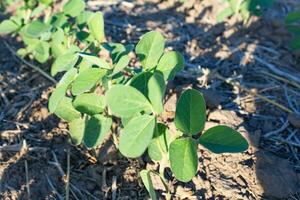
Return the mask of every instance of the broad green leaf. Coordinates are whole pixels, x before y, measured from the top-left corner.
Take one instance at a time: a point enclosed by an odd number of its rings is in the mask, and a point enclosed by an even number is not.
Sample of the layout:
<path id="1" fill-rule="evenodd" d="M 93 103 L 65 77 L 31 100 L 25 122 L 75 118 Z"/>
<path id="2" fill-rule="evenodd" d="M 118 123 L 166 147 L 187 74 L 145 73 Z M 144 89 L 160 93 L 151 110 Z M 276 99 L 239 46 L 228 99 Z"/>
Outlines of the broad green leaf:
<path id="1" fill-rule="evenodd" d="M 80 26 L 86 24 L 91 16 L 93 15 L 93 12 L 89 11 L 85 11 L 83 12 L 79 15 L 76 17 L 76 23 Z"/>
<path id="2" fill-rule="evenodd" d="M 154 136 L 154 137 L 148 147 L 148 153 L 151 159 L 157 161 L 158 161 L 162 160 L 164 155 L 167 154 L 168 150 L 169 143 L 171 139 L 170 133 L 169 132 L 167 128 L 164 124 L 158 123 L 155 129 Z"/>
<path id="3" fill-rule="evenodd" d="M 107 69 L 111 69 L 111 67 L 105 60 L 105 59 L 97 57 L 98 56 L 83 54 L 84 53 L 79 53 L 80 56 L 88 61 L 92 64 L 97 66 L 101 68 Z"/>
<path id="4" fill-rule="evenodd" d="M 130 85 L 135 88 L 139 91 L 146 97 L 148 97 L 148 84 L 149 80 L 152 76 L 152 73 L 147 71 L 146 72 L 142 72 L 134 76 L 130 81 Z"/>
<path id="5" fill-rule="evenodd" d="M 88 26 L 91 34 L 95 37 L 98 42 L 101 43 L 105 41 L 104 23 L 104 21 L 103 14 L 100 12 L 95 12 L 97 13 L 93 13 L 93 15 L 89 18 L 88 22 Z"/>
<path id="6" fill-rule="evenodd" d="M 26 36 L 34 38 L 38 38 L 42 36 L 45 32 L 49 32 L 51 29 L 51 25 L 44 23 L 38 20 L 37 20 L 30 23 L 24 27 L 24 32 Z"/>
<path id="7" fill-rule="evenodd" d="M 104 108 L 103 97 L 94 93 L 85 93 L 78 95 L 75 99 L 72 105 L 76 108 L 75 109 L 81 112 L 86 114 L 91 115 L 97 114 L 103 112 Z"/>
<path id="8" fill-rule="evenodd" d="M 68 122 L 70 122 L 76 119 L 81 117 L 80 111 L 79 113 L 73 106 L 72 103 L 72 99 L 68 97 L 63 97 L 58 104 L 56 110 L 55 108 L 54 114 Z"/>
<path id="9" fill-rule="evenodd" d="M 51 67 L 51 75 L 54 76 L 59 72 L 68 71 L 70 69 L 74 67 L 77 62 L 78 58 L 78 54 L 76 53 L 69 53 L 60 56 L 55 60 Z"/>
<path id="10" fill-rule="evenodd" d="M 157 70 L 162 72 L 165 80 L 170 80 L 174 79 L 175 75 L 183 69 L 184 65 L 184 58 L 179 52 L 173 51 L 169 51 L 171 52 L 164 53 L 160 60 L 156 69 Z"/>
<path id="11" fill-rule="evenodd" d="M 118 73 L 124 69 L 126 67 L 127 67 L 130 61 L 130 59 L 128 55 L 123 55 L 125 56 L 122 56 L 114 66 L 112 74 L 112 76 Z"/>
<path id="12" fill-rule="evenodd" d="M 203 130 L 206 119 L 206 107 L 204 98 L 202 94 L 196 90 L 192 89 L 187 89 L 181 96 L 177 104 L 176 109 L 175 117 L 174 121 L 177 128 L 185 134 L 194 135 L 198 133 Z"/>
<path id="13" fill-rule="evenodd" d="M 119 43 L 105 43 L 101 45 L 103 46 L 103 47 L 110 52 L 111 57 L 114 65 L 115 64 L 119 61 L 119 59 L 125 55 L 126 55 L 132 50 L 127 47 L 129 46 L 124 46 L 123 44 Z"/>
<path id="14" fill-rule="evenodd" d="M 177 179 L 181 181 L 186 182 L 190 181 L 196 174 L 198 166 L 197 146 L 197 142 L 194 139 L 190 138 L 182 138 L 174 140 L 170 145 L 169 154 L 171 169 Z"/>
<path id="15" fill-rule="evenodd" d="M 232 7 L 228 7 L 226 8 L 219 13 L 218 14 L 216 18 L 217 18 L 217 22 L 219 23 L 222 22 L 227 18 L 233 15 L 234 13 L 234 11 L 230 8 Z"/>
<path id="16" fill-rule="evenodd" d="M 151 141 L 154 132 L 156 121 L 154 116 L 144 115 L 131 119 L 121 132 L 120 137 L 119 149 L 122 155 L 123 155 L 130 158 L 136 158 L 140 156 L 144 153 L 148 146 Z"/>
<path id="17" fill-rule="evenodd" d="M 219 125 L 209 129 L 202 135 L 201 135 L 199 139 L 199 143 L 209 150 L 214 153 L 235 153 L 242 152 L 248 149 L 248 143 L 246 139 L 238 132 L 229 127 L 223 125 Z"/>
<path id="18" fill-rule="evenodd" d="M 34 54 L 36 60 L 41 63 L 45 63 L 49 58 L 49 52 L 50 46 L 48 42 L 43 41 L 39 41 L 36 45 L 34 50 L 35 50 L 33 54 Z"/>
<path id="19" fill-rule="evenodd" d="M 51 37 L 53 42 L 59 43 L 63 43 L 65 39 L 65 34 L 63 30 L 64 29 L 59 28 L 54 32 L 52 33 Z"/>
<path id="20" fill-rule="evenodd" d="M 141 178 L 145 187 L 147 190 L 149 194 L 151 199 L 153 200 L 157 200 L 156 195 L 153 185 L 150 174 L 150 171 L 146 170 L 142 170 L 140 173 Z"/>
<path id="21" fill-rule="evenodd" d="M 51 52 L 52 53 L 54 58 L 58 59 L 61 55 L 65 55 L 67 51 L 67 48 L 61 43 L 56 42 L 52 41 L 50 42 Z M 56 68 L 58 67 L 57 65 Z"/>
<path id="22" fill-rule="evenodd" d="M 158 32 L 154 31 L 150 31 L 142 36 L 140 40 L 137 45 L 135 50 L 144 69 L 150 69 L 156 66 L 162 54 L 163 54 L 165 43 L 164 37 Z"/>
<path id="23" fill-rule="evenodd" d="M 8 34 L 13 32 L 17 30 L 18 30 L 19 27 L 14 21 L 10 20 L 3 20 L 0 24 L 0 34 Z"/>
<path id="24" fill-rule="evenodd" d="M 98 68 L 90 68 L 83 71 L 78 75 L 73 84 L 71 90 L 72 94 L 76 96 L 77 95 L 90 91 L 101 79 L 106 73 L 106 70 Z"/>
<path id="25" fill-rule="evenodd" d="M 84 11 L 85 7 L 85 2 L 82 0 L 71 0 L 69 1 L 64 5 L 63 10 L 66 15 L 70 15 L 71 17 L 75 17 L 77 16 Z"/>
<path id="26" fill-rule="evenodd" d="M 121 118 L 121 120 L 123 127 L 125 127 L 131 119 L 132 119 L 138 116 L 142 116 L 142 114 L 140 113 L 136 113 L 136 114 L 130 117 L 126 117 L 125 119 L 125 117 Z"/>
<path id="27" fill-rule="evenodd" d="M 291 12 L 290 12 L 286 15 L 285 19 L 285 23 L 287 24 L 291 24 L 299 21 L 300 19 L 300 10 L 295 11 Z"/>
<path id="28" fill-rule="evenodd" d="M 120 85 L 114 85 L 107 91 L 106 96 L 106 103 L 109 108 L 113 114 L 117 116 L 122 118 L 125 117 L 130 117 L 142 111 L 149 112 L 152 110 L 151 104 L 150 103 L 142 93 L 141 93 L 136 89 L 130 86 Z"/>
<path id="29" fill-rule="evenodd" d="M 57 85 L 55 89 L 52 93 L 49 99 L 49 102 L 48 107 L 50 112 L 53 113 L 54 113 L 60 101 L 65 97 L 66 93 L 67 90 L 69 86 L 75 78 L 77 74 L 77 69 L 73 68 L 74 69 L 71 69 L 67 72 L 64 75 L 60 81 Z"/>
<path id="30" fill-rule="evenodd" d="M 110 128 L 112 124 L 112 119 L 110 118 L 105 117 L 99 114 L 93 116 L 88 120 L 84 133 L 84 144 L 89 148 L 94 148 L 100 145 L 102 145 L 101 144 L 109 133 L 110 132 Z"/>
<path id="31" fill-rule="evenodd" d="M 61 28 L 68 23 L 68 19 L 65 15 L 64 13 L 56 13 L 52 18 L 50 23 L 55 27 L 57 28 Z"/>
<path id="32" fill-rule="evenodd" d="M 148 85 L 148 97 L 152 105 L 153 109 L 156 113 L 157 114 L 159 114 L 163 112 L 163 99 L 165 94 L 166 86 L 164 78 L 162 74 L 158 72 L 155 72 L 151 77 L 149 80 Z"/>
<path id="33" fill-rule="evenodd" d="M 69 124 L 69 130 L 72 141 L 75 145 L 79 145 L 82 142 L 84 134 L 85 129 L 86 119 L 84 118 L 73 119 Z"/>

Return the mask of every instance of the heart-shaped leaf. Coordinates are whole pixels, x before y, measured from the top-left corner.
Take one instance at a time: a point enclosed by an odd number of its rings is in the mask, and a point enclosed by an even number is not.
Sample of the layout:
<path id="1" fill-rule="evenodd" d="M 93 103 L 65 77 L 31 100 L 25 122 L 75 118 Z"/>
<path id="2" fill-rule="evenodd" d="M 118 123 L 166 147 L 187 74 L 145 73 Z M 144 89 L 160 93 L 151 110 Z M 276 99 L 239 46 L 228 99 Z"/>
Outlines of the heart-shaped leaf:
<path id="1" fill-rule="evenodd" d="M 157 200 L 156 195 L 153 185 L 150 174 L 150 171 L 146 170 L 142 170 L 140 173 L 140 175 L 144 185 L 146 188 L 150 196 L 151 200 Z"/>
<path id="2" fill-rule="evenodd" d="M 69 1 L 64 5 L 63 10 L 66 15 L 70 15 L 71 17 L 75 17 L 82 13 L 84 11 L 85 7 L 85 2 L 82 0 L 71 0 Z"/>
<path id="3" fill-rule="evenodd" d="M 246 139 L 238 132 L 229 127 L 223 125 L 219 125 L 209 129 L 202 135 L 201 135 L 199 139 L 199 143 L 209 150 L 214 153 L 235 153 L 242 152 L 248 149 L 248 143 Z"/>
<path id="4" fill-rule="evenodd" d="M 173 51 L 171 51 L 164 54 L 163 55 L 159 61 L 158 65 L 156 69 L 157 70 L 161 71 L 163 73 L 165 81 L 166 80 L 170 80 L 174 79 L 175 75 L 183 69 L 184 65 L 184 58 L 179 52 Z"/>
<path id="5" fill-rule="evenodd" d="M 49 102 L 48 107 L 50 112 L 53 113 L 56 109 L 59 103 L 65 96 L 67 90 L 69 86 L 73 81 L 77 75 L 77 69 L 73 68 L 74 69 L 71 69 L 67 72 L 64 75 L 60 81 L 57 85 L 56 89 L 53 91 L 49 99 Z"/>
<path id="6" fill-rule="evenodd" d="M 0 24 L 0 34 L 8 34 L 13 32 L 17 30 L 18 30 L 19 27 L 14 21 L 10 20 L 3 20 Z"/>
<path id="7" fill-rule="evenodd" d="M 150 31 L 142 36 L 139 42 L 136 46 L 135 50 L 143 67 L 143 68 L 150 69 L 156 66 L 162 54 L 163 54 L 165 42 L 164 37 L 158 32 L 154 31 Z"/>
<path id="8" fill-rule="evenodd" d="M 142 93 L 141 93 L 136 89 L 130 86 L 120 85 L 115 85 L 108 90 L 106 94 L 106 103 L 109 108 L 113 114 L 119 117 L 125 118 L 134 116 L 136 114 L 142 111 L 149 112 L 151 112 L 152 108 L 150 103 Z"/>
<path id="9" fill-rule="evenodd" d="M 71 91 L 73 95 L 78 95 L 91 90 L 101 79 L 106 73 L 106 70 L 98 68 L 89 68 L 79 73 L 72 86 Z"/>
<path id="10" fill-rule="evenodd" d="M 76 108 L 75 109 L 81 112 L 86 114 L 91 115 L 97 114 L 103 112 L 104 108 L 103 97 L 94 93 L 85 93 L 78 95 L 75 99 L 72 105 Z"/>
<path id="11" fill-rule="evenodd" d="M 197 143 L 194 139 L 190 138 L 181 138 L 173 141 L 170 145 L 169 152 L 169 156 L 171 167 L 171 169 L 177 179 L 181 181 L 186 182 L 190 181 L 195 175 L 197 171 L 198 165 L 197 147 Z"/>
<path id="12" fill-rule="evenodd" d="M 70 122 L 81 117 L 80 111 L 79 113 L 73 106 L 72 103 L 72 99 L 68 97 L 63 97 L 60 102 L 59 102 L 57 107 L 54 112 L 57 116 L 63 119 L 68 122 Z"/>
<path id="13" fill-rule="evenodd" d="M 174 121 L 177 128 L 185 134 L 194 135 L 198 133 L 203 130 L 206 119 L 206 107 L 204 98 L 202 94 L 196 90 L 192 89 L 187 89 L 181 96 L 177 104 L 176 109 L 175 117 Z"/>
<path id="14" fill-rule="evenodd" d="M 158 114 L 162 113 L 163 109 L 163 99 L 165 94 L 166 86 L 165 81 L 163 75 L 159 72 L 155 72 L 151 77 L 149 80 L 148 85 L 148 97 L 152 105 L 154 111 Z"/>
<path id="15" fill-rule="evenodd" d="M 105 41 L 104 23 L 104 21 L 103 14 L 100 12 L 95 12 L 97 13 L 93 13 L 91 17 L 90 17 L 88 21 L 88 25 L 90 32 L 95 38 L 99 43 L 101 43 Z"/>
<path id="16" fill-rule="evenodd" d="M 140 116 L 138 116 L 130 120 L 126 126 L 124 128 L 121 133 L 120 138 L 119 148 L 121 153 L 125 156 L 131 158 L 135 158 L 140 156 L 144 153 L 148 146 L 151 141 L 154 132 L 155 126 L 156 121 L 154 116 L 144 115 Z"/>
<path id="17" fill-rule="evenodd" d="M 50 31 L 51 29 L 51 25 L 44 23 L 38 20 L 37 20 L 27 24 L 24 28 L 24 34 L 29 37 L 36 38 L 40 37 L 41 36 L 46 32 Z"/>
<path id="18" fill-rule="evenodd" d="M 78 54 L 76 53 L 68 53 L 70 54 L 65 54 L 58 57 L 54 62 L 51 67 L 51 75 L 54 76 L 59 72 L 67 71 L 72 68 L 74 67 L 77 62 L 78 58 Z"/>
<path id="19" fill-rule="evenodd" d="M 110 118 L 105 117 L 99 114 L 92 116 L 88 121 L 85 128 L 84 135 L 84 144 L 89 148 L 94 148 L 100 145 L 102 145 L 101 144 L 109 133 L 110 132 L 110 128 L 112 124 L 112 119 Z"/>

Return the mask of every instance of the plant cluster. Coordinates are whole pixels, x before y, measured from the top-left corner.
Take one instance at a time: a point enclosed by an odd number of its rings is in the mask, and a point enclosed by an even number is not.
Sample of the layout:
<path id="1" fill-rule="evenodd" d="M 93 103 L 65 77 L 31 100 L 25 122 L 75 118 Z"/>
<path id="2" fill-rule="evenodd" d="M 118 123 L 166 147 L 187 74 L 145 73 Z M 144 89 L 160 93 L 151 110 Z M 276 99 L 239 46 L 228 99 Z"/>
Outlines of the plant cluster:
<path id="1" fill-rule="evenodd" d="M 49 98 L 49 110 L 60 118 L 68 122 L 71 139 L 75 145 L 83 145 L 89 148 L 98 148 L 111 133 L 116 138 L 115 143 L 122 155 L 128 158 L 136 158 L 141 156 L 147 151 L 151 160 L 161 163 L 159 173 L 146 170 L 141 171 L 141 177 L 152 199 L 156 199 L 150 174 L 157 173 L 165 184 L 163 174 L 166 167 L 170 166 L 172 172 L 179 181 L 188 182 L 194 177 L 198 170 L 198 145 L 202 146 L 214 153 L 233 153 L 245 151 L 248 147 L 248 143 L 241 134 L 229 127 L 221 125 L 203 131 L 206 119 L 206 105 L 202 94 L 194 89 L 188 89 L 182 93 L 177 103 L 174 124 L 178 130 L 171 132 L 168 124 L 161 120 L 160 116 L 164 110 L 164 102 L 167 82 L 175 78 L 176 74 L 184 68 L 184 57 L 177 51 L 165 51 L 165 40 L 161 33 L 155 31 L 151 31 L 143 35 L 135 47 L 118 43 L 105 42 L 103 14 L 99 12 L 84 11 L 85 5 L 82 0 L 70 0 L 63 8 L 62 12 L 44 16 L 43 20 L 32 18 L 35 8 L 20 21 L 18 17 L 14 16 L 2 22 L 0 26 L 1 33 L 18 33 L 22 38 L 26 47 L 23 51 L 27 53 L 40 62 L 45 62 L 52 56 L 55 60 L 51 68 L 51 74 L 55 75 L 60 72 L 65 72 Z M 130 67 L 132 53 L 139 61 L 142 67 Z M 103 50 L 109 52 L 109 57 L 102 57 L 98 54 Z M 114 122 L 118 126 L 113 126 Z"/>
<path id="2" fill-rule="evenodd" d="M 291 49 L 295 50 L 299 50 L 300 48 L 300 24 L 299 26 L 300 18 L 300 10 L 296 10 L 289 13 L 288 14 L 285 18 L 285 24 L 288 30 L 293 36 L 293 38 L 290 44 Z"/>
<path id="3" fill-rule="evenodd" d="M 255 15 L 260 16 L 262 13 L 264 9 L 269 7 L 273 4 L 274 0 L 221 0 L 221 3 L 225 3 L 230 4 L 217 15 L 217 21 L 220 22 L 224 21 L 225 19 L 234 15 L 241 15 L 241 16 L 244 21 L 248 21 L 251 15 Z"/>

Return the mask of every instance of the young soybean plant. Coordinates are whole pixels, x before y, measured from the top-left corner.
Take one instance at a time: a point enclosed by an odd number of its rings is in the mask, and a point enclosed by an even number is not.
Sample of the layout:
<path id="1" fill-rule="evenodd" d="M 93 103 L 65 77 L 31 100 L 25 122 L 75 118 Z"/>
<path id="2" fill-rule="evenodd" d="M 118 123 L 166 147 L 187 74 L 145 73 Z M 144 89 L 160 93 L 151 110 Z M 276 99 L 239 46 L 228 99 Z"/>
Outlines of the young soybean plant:
<path id="1" fill-rule="evenodd" d="M 184 65 L 184 59 L 182 55 L 175 51 L 164 52 L 165 42 L 163 37 L 159 32 L 151 31 L 142 36 L 135 48 L 135 52 L 142 66 L 140 70 L 128 67 L 130 60 L 128 54 L 130 50 L 121 44 L 111 43 L 106 43 L 102 45 L 108 49 L 112 58 L 112 65 L 104 62 L 94 62 L 94 66 L 85 66 L 80 62 L 73 68 L 67 71 L 52 94 L 49 101 L 49 110 L 69 123 L 70 134 L 75 144 L 83 144 L 90 148 L 95 148 L 102 144 L 105 137 L 111 132 L 110 128 L 113 122 L 112 117 L 122 120 L 121 130 L 118 136 L 118 147 L 122 155 L 129 158 L 136 158 L 142 156 L 147 149 L 151 159 L 160 163 L 160 176 L 162 180 L 165 167 L 170 162 L 171 169 L 177 179 L 184 182 L 190 181 L 197 172 L 198 168 L 198 157 L 197 152 L 198 143 L 214 153 L 233 153 L 245 151 L 248 147 L 247 141 L 236 131 L 226 126 L 217 126 L 208 130 L 200 135 L 203 130 L 206 118 L 206 108 L 204 99 L 201 93 L 193 89 L 189 89 L 183 92 L 177 104 L 174 122 L 178 130 L 176 133 L 171 133 L 165 123 L 159 121 L 159 117 L 163 110 L 166 82 L 174 78 Z M 152 199 L 156 199 L 150 175 L 151 171 L 143 170 L 140 175 Z M 89 60 L 98 60 L 98 57 L 89 55 Z M 84 58 L 86 55 L 79 54 Z"/>
<path id="2" fill-rule="evenodd" d="M 270 7 L 273 4 L 274 0 L 221 0 L 221 3 L 229 2 L 229 6 L 220 12 L 217 16 L 217 21 L 220 22 L 224 21 L 225 19 L 234 15 L 241 15 L 244 21 L 248 21 L 251 15 L 261 16 L 263 9 Z"/>
<path id="3" fill-rule="evenodd" d="M 102 12 L 95 12 L 85 11 L 85 4 L 84 0 L 70 0 L 65 4 L 60 12 L 54 12 L 52 6 L 55 0 L 28 0 L 16 11 L 15 15 L 0 23 L 0 34 L 6 34 L 19 35 L 25 45 L 25 47 L 18 50 L 18 54 L 23 57 L 27 55 L 40 63 L 45 63 L 51 59 L 55 59 L 51 68 L 51 75 L 54 76 L 58 73 L 71 69 L 76 63 L 79 57 L 78 53 L 83 49 L 88 50 L 89 47 L 99 47 L 101 43 L 105 41 L 104 28 L 104 22 Z"/>

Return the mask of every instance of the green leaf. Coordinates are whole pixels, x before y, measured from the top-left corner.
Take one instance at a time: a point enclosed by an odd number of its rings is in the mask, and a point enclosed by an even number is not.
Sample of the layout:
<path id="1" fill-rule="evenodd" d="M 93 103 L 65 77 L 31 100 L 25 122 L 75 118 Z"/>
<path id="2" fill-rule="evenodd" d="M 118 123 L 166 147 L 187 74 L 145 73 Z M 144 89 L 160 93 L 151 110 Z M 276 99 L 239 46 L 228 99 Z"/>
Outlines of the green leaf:
<path id="1" fill-rule="evenodd" d="M 229 127 L 223 125 L 219 125 L 209 129 L 202 135 L 201 135 L 199 139 L 199 143 L 209 150 L 214 153 L 235 153 L 242 152 L 248 149 L 248 143 L 246 139 L 238 132 Z"/>
<path id="2" fill-rule="evenodd" d="M 92 64 L 97 66 L 101 68 L 107 69 L 111 69 L 111 67 L 105 60 L 105 59 L 97 57 L 98 56 L 89 55 L 81 53 L 79 53 L 80 56 L 85 59 Z"/>
<path id="3" fill-rule="evenodd" d="M 153 109 L 156 113 L 157 114 L 159 114 L 163 112 L 163 99 L 165 94 L 166 86 L 164 78 L 162 74 L 158 72 L 155 72 L 151 77 L 149 80 L 148 85 L 148 97 L 152 105 Z"/>
<path id="4" fill-rule="evenodd" d="M 94 148 L 100 145 L 102 145 L 101 144 L 109 133 L 110 132 L 110 128 L 112 124 L 112 119 L 110 118 L 105 117 L 102 115 L 98 114 L 93 116 L 87 122 L 84 134 L 84 144 L 89 148 Z"/>
<path id="5" fill-rule="evenodd" d="M 135 88 L 139 91 L 146 97 L 148 97 L 148 84 L 149 80 L 152 76 L 152 73 L 147 71 L 143 72 L 142 72 L 134 76 L 130 81 L 130 85 Z"/>
<path id="6" fill-rule="evenodd" d="M 196 90 L 192 89 L 187 89 L 181 96 L 177 104 L 174 122 L 175 122 L 176 127 L 185 134 L 194 135 L 198 133 L 203 130 L 206 119 L 206 107 L 204 98 L 202 94 Z"/>
<path id="7" fill-rule="evenodd" d="M 144 69 L 150 69 L 156 66 L 160 58 L 163 53 L 165 44 L 164 37 L 158 32 L 154 31 L 150 31 L 142 36 L 138 44 L 137 45 L 135 50 Z"/>
<path id="8" fill-rule="evenodd" d="M 35 46 L 35 48 L 34 55 L 36 60 L 41 63 L 45 63 L 48 60 L 49 56 L 49 52 L 50 46 L 48 42 L 43 41 L 39 41 Z"/>
<path id="9" fill-rule="evenodd" d="M 195 175 L 197 171 L 198 165 L 197 147 L 197 143 L 194 139 L 190 138 L 181 138 L 175 140 L 170 144 L 169 155 L 170 162 L 171 166 L 171 169 L 177 179 L 181 181 L 186 182 L 190 181 Z"/>
<path id="10" fill-rule="evenodd" d="M 71 90 L 72 94 L 76 96 L 77 95 L 90 91 L 101 79 L 106 73 L 106 70 L 105 70 L 98 68 L 90 68 L 83 71 L 78 75 L 73 84 Z"/>
<path id="11" fill-rule="evenodd" d="M 71 0 L 69 1 L 64 5 L 63 10 L 66 15 L 70 15 L 71 17 L 75 17 L 82 13 L 84 11 L 85 7 L 85 2 L 82 0 Z"/>
<path id="12" fill-rule="evenodd" d="M 3 20 L 0 24 L 0 34 L 8 34 L 13 32 L 17 30 L 18 30 L 19 27 L 14 21 L 10 20 Z"/>
<path id="13" fill-rule="evenodd" d="M 51 18 L 51 22 L 50 22 L 54 27 L 59 28 L 60 28 L 67 24 L 68 20 L 68 19 L 65 15 L 64 13 L 57 13 Z"/>
<path id="14" fill-rule="evenodd" d="M 153 200 L 157 200 L 156 195 L 153 185 L 150 174 L 150 171 L 146 170 L 142 170 L 140 173 L 140 175 L 144 185 L 146 188 L 149 194 L 151 199 Z"/>
<path id="15" fill-rule="evenodd" d="M 86 114 L 91 115 L 97 114 L 103 112 L 104 108 L 103 97 L 94 93 L 85 93 L 78 95 L 75 99 L 72 105 L 76 108 L 75 109 L 81 112 Z"/>
<path id="16" fill-rule="evenodd" d="M 49 99 L 49 102 L 48 107 L 50 112 L 53 113 L 56 109 L 59 103 L 65 96 L 67 90 L 69 86 L 75 78 L 77 74 L 77 69 L 73 68 L 64 74 L 64 75 L 60 81 L 57 85 L 55 90 L 52 93 Z"/>
<path id="17" fill-rule="evenodd" d="M 234 13 L 234 11 L 230 8 L 232 7 L 228 7 L 224 9 L 219 13 L 218 13 L 217 17 L 217 21 L 218 23 L 222 22 L 227 18 L 233 15 Z"/>
<path id="18" fill-rule="evenodd" d="M 154 137 L 148 147 L 148 153 L 151 159 L 155 161 L 160 161 L 162 160 L 164 155 L 167 154 L 169 145 L 171 138 L 170 134 L 166 125 L 159 123 L 158 123 L 155 129 L 154 136 Z"/>
<path id="19" fill-rule="evenodd" d="M 103 14 L 100 12 L 95 12 L 97 13 L 93 13 L 93 15 L 89 18 L 88 22 L 88 26 L 91 34 L 95 37 L 98 42 L 101 43 L 105 41 L 104 23 L 104 21 Z"/>
<path id="20" fill-rule="evenodd" d="M 123 155 L 130 158 L 135 158 L 140 156 L 144 153 L 148 146 L 151 141 L 154 132 L 155 126 L 156 121 L 154 116 L 144 115 L 133 118 L 129 121 L 122 131 L 120 137 L 119 149 L 122 155 Z"/>
<path id="21" fill-rule="evenodd" d="M 51 75 L 54 76 L 59 72 L 68 71 L 70 69 L 74 67 L 77 62 L 78 58 L 78 54 L 76 53 L 69 53 L 60 56 L 55 60 L 51 67 Z"/>
<path id="22" fill-rule="evenodd" d="M 93 14 L 93 12 L 89 11 L 85 11 L 83 12 L 79 15 L 76 17 L 76 23 L 80 26 L 81 26 L 87 23 L 90 18 Z"/>
<path id="23" fill-rule="evenodd" d="M 58 104 L 56 110 L 55 108 L 54 114 L 68 122 L 70 122 L 76 119 L 81 117 L 80 111 L 79 113 L 73 106 L 72 103 L 72 99 L 68 97 L 63 97 Z"/>
<path id="24" fill-rule="evenodd" d="M 136 89 L 130 86 L 120 85 L 114 85 L 107 91 L 106 96 L 106 103 L 109 108 L 113 114 L 119 117 L 130 117 L 142 111 L 149 112 L 152 110 L 151 104 L 150 103 L 142 93 L 141 93 Z"/>
<path id="25" fill-rule="evenodd" d="M 124 69 L 126 67 L 127 67 L 130 61 L 130 57 L 127 55 L 123 55 L 125 56 L 122 56 L 114 66 L 113 73 L 112 71 L 112 76 L 118 73 Z"/>
<path id="26" fill-rule="evenodd" d="M 84 134 L 85 129 L 86 119 L 84 118 L 73 119 L 69 124 L 69 130 L 72 141 L 75 145 L 79 145 L 82 142 Z"/>
<path id="27" fill-rule="evenodd" d="M 299 21 L 300 19 L 300 11 L 298 10 L 296 11 L 290 12 L 286 15 L 285 19 L 285 23 L 287 24 L 291 24 Z"/>
<path id="28" fill-rule="evenodd" d="M 51 25 L 44 23 L 40 21 L 37 20 L 30 23 L 24 27 L 24 34 L 29 37 L 36 38 L 38 38 L 42 36 L 42 34 L 43 34 L 50 31 L 51 29 Z"/>
<path id="29" fill-rule="evenodd" d="M 184 58 L 179 52 L 173 51 L 169 51 L 171 52 L 164 53 L 160 60 L 156 69 L 157 70 L 161 71 L 163 73 L 165 81 L 166 80 L 170 80 L 174 79 L 175 75 L 183 69 L 184 65 Z"/>

